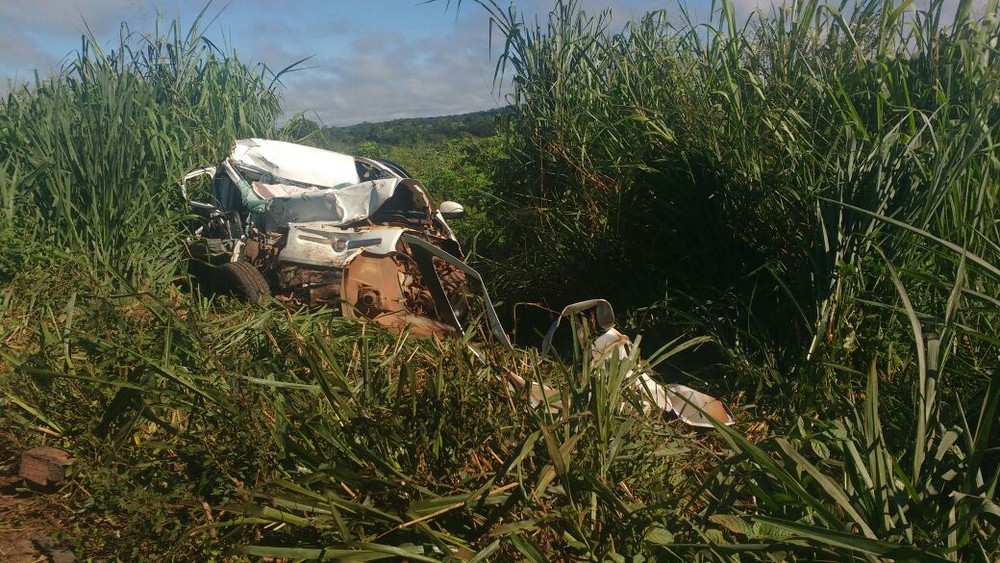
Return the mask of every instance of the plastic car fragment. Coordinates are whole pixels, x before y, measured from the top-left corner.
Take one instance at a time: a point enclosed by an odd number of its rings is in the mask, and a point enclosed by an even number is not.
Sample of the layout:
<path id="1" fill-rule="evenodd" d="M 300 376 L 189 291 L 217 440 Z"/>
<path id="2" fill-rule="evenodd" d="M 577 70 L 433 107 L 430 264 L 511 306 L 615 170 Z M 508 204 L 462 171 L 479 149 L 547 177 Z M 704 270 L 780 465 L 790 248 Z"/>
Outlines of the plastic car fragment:
<path id="1" fill-rule="evenodd" d="M 719 399 L 679 384 L 661 384 L 644 371 L 631 370 L 625 375 L 632 389 L 639 393 L 639 401 L 646 411 L 656 408 L 673 413 L 682 421 L 692 426 L 703 427 L 713 427 L 712 419 L 729 426 L 735 422 L 732 414 L 726 405 Z M 563 318 L 575 316 L 592 311 L 596 327 L 601 333 L 590 345 L 593 364 L 609 361 L 612 354 L 616 354 L 619 359 L 629 358 L 632 350 L 632 341 L 615 328 L 615 317 L 610 303 L 602 299 L 595 299 L 572 304 L 565 307 L 543 339 L 541 354 L 544 358 L 551 347 L 551 342 Z M 551 397 L 550 388 L 545 388 L 532 391 L 531 396 Z M 584 335 L 585 331 L 579 331 L 576 336 L 579 340 Z"/>

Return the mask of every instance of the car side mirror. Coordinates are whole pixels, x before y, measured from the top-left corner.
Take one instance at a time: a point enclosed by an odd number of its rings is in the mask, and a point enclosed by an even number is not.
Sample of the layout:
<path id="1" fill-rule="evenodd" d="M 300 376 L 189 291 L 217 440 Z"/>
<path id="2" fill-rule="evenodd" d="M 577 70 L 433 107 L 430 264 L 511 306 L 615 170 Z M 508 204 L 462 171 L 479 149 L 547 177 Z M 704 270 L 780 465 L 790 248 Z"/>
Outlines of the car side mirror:
<path id="1" fill-rule="evenodd" d="M 439 206 L 439 210 L 445 219 L 455 219 L 464 217 L 465 215 L 464 207 L 459 203 L 452 201 L 444 201 Z"/>

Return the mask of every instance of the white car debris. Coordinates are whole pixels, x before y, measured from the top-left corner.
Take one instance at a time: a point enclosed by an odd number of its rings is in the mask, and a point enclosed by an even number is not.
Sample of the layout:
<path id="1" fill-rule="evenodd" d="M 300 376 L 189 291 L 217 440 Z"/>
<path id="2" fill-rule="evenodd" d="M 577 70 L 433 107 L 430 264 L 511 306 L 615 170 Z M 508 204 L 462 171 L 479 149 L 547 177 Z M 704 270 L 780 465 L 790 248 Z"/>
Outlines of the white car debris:
<path id="1" fill-rule="evenodd" d="M 461 247 L 445 220 L 463 216 L 462 205 L 447 201 L 436 207 L 425 187 L 400 166 L 389 161 L 352 156 L 277 140 L 246 139 L 236 141 L 231 154 L 218 165 L 200 168 L 186 175 L 181 182 L 182 195 L 200 219 L 187 240 L 193 273 L 209 287 L 256 303 L 269 295 L 294 304 L 339 306 L 344 316 L 365 317 L 393 330 L 406 329 L 417 335 L 464 335 L 473 302 L 479 305 L 496 339 L 505 347 L 512 348 L 478 272 L 465 263 Z M 734 417 L 721 401 L 681 385 L 661 384 L 644 371 L 631 370 L 625 375 L 630 389 L 639 393 L 644 409 L 658 408 L 676 414 L 684 423 L 711 428 L 711 419 L 731 425 Z M 589 300 L 566 307 L 547 334 L 541 351 L 544 357 L 562 318 L 592 312 L 601 332 L 591 346 L 595 365 L 617 354 L 619 359 L 630 357 L 632 342 L 614 327 L 614 312 L 606 300 Z M 526 393 L 532 404 L 558 408 L 555 389 L 506 374 L 508 384 Z M 208 202 L 191 200 L 189 187 L 200 176 L 212 179 L 204 194 Z"/>
<path id="2" fill-rule="evenodd" d="M 629 369 L 624 376 L 625 387 L 635 393 L 639 403 L 647 413 L 656 408 L 665 412 L 670 412 L 689 425 L 708 428 L 713 427 L 712 419 L 724 425 L 732 425 L 735 421 L 730 410 L 721 400 L 679 384 L 661 384 L 645 371 Z M 565 307 L 544 337 L 541 352 L 543 358 L 547 355 L 557 329 L 564 318 L 579 317 L 591 312 L 599 334 L 590 344 L 592 366 L 612 361 L 612 356 L 616 356 L 619 361 L 629 358 L 633 353 L 631 340 L 615 328 L 615 317 L 611 304 L 601 298 L 576 303 Z M 544 403 L 552 410 L 564 408 L 559 401 L 559 392 L 545 385 L 527 382 L 510 372 L 507 377 L 512 386 L 525 394 L 535 407 Z M 582 329 L 575 335 L 581 348 L 586 347 L 586 331 Z"/>

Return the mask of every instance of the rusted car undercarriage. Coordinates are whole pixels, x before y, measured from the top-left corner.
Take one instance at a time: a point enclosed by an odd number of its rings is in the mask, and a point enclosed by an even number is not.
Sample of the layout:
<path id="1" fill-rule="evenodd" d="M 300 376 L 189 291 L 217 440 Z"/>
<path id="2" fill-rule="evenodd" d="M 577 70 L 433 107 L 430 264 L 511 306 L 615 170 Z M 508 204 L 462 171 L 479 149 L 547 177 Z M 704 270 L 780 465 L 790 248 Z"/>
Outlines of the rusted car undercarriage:
<path id="1" fill-rule="evenodd" d="M 270 294 L 291 304 L 340 307 L 345 316 L 367 318 L 393 330 L 407 329 L 415 335 L 463 335 L 469 319 L 482 313 L 496 339 L 505 347 L 512 347 L 478 273 L 464 262 L 462 250 L 445 219 L 462 216 L 462 206 L 450 201 L 435 206 L 424 186 L 396 163 L 352 156 L 282 141 L 247 139 L 236 141 L 232 153 L 220 165 L 201 168 L 186 175 L 181 184 L 182 194 L 199 218 L 187 241 L 193 273 L 215 289 L 256 303 Z M 680 385 L 660 384 L 644 372 L 628 373 L 643 405 L 671 411 L 690 425 L 711 427 L 713 421 L 732 424 L 732 414 L 721 401 Z M 614 328 L 614 312 L 605 300 L 592 300 L 568 306 L 559 318 L 589 315 L 598 336 L 590 346 L 596 363 L 629 357 L 632 342 Z M 525 394 L 532 403 L 559 409 L 552 388 L 507 374 L 505 383 Z M 211 179 L 196 195 L 198 179 Z M 557 320 L 546 340 L 546 347 L 559 324 Z M 477 315 L 469 313 L 474 304 Z M 201 196 L 209 202 L 192 199 Z"/>

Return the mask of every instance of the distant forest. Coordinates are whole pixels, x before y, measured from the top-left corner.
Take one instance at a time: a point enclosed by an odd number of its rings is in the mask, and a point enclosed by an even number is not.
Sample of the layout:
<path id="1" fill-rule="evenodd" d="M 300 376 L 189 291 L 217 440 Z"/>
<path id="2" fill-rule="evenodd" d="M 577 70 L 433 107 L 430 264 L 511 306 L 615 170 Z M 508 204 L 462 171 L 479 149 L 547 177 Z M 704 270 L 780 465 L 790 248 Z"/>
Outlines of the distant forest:
<path id="1" fill-rule="evenodd" d="M 309 119 L 302 119 L 289 125 L 293 129 L 292 137 L 303 138 L 314 134 L 322 138 L 321 144 L 334 150 L 347 151 L 363 143 L 376 143 L 383 146 L 396 146 L 420 144 L 435 144 L 454 139 L 490 137 L 495 134 L 498 118 L 513 111 L 510 107 L 474 112 L 465 114 L 422 118 L 407 118 L 375 123 L 364 122 L 356 125 L 322 127 Z"/>

